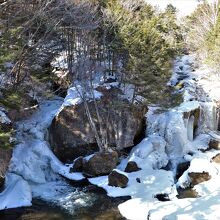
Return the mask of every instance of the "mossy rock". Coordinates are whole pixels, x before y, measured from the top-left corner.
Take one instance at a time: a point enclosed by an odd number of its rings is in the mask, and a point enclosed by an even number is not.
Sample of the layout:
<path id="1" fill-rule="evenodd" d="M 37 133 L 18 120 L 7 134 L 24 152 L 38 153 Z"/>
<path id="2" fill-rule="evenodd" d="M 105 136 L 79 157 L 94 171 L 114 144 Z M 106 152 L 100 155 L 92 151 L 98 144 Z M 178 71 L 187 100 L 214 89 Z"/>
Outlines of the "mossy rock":
<path id="1" fill-rule="evenodd" d="M 13 147 L 13 143 L 10 140 L 13 135 L 14 135 L 14 131 L 12 127 L 9 126 L 11 125 L 5 126 L 4 124 L 0 124 L 0 148 L 3 149 L 11 149 Z"/>
<path id="2" fill-rule="evenodd" d="M 9 88 L 11 89 L 5 89 L 1 91 L 2 93 L 0 100 L 0 106 L 3 106 L 8 112 L 8 116 L 11 120 L 13 122 L 24 119 L 32 114 L 34 109 L 30 108 L 31 107 L 35 106 L 37 103 L 37 101 L 32 98 L 22 89 L 15 89 Z"/>
<path id="3" fill-rule="evenodd" d="M 20 91 L 11 89 L 9 90 L 3 90 L 2 93 L 2 98 L 0 100 L 0 105 L 2 105 L 8 109 L 14 109 L 19 110 L 22 102 L 22 98 L 24 94 Z"/>

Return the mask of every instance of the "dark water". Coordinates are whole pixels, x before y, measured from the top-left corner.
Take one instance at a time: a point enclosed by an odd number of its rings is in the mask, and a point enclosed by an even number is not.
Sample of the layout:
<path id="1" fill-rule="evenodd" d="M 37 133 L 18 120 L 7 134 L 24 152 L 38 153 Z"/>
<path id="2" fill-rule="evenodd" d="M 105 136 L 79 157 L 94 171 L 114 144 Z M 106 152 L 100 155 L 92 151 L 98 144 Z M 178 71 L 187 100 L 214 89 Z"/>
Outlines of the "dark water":
<path id="1" fill-rule="evenodd" d="M 59 207 L 43 201 L 39 199 L 34 199 L 31 207 L 12 209 L 0 211 L 0 220 L 74 220 L 72 219 L 81 220 L 122 220 L 124 219 L 120 214 L 117 207 L 122 202 L 127 200 L 129 198 L 111 198 L 107 196 L 105 192 L 96 188 L 92 188 L 92 192 L 88 192 L 93 199 L 93 203 L 86 207 L 78 207 L 75 209 L 73 214 L 69 214 L 66 210 L 63 210 Z"/>

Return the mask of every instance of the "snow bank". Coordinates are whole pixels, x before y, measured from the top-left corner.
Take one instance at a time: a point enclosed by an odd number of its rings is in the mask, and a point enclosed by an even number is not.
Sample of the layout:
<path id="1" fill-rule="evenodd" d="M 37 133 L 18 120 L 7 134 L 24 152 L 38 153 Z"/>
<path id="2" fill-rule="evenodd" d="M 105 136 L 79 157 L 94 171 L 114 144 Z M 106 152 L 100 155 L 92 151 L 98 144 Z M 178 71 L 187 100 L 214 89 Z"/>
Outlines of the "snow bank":
<path id="1" fill-rule="evenodd" d="M 69 171 L 70 167 L 64 164 L 58 160 L 51 150 L 48 143 L 45 140 L 45 136 L 47 132 L 47 129 L 50 124 L 62 105 L 63 99 L 55 98 L 55 99 L 43 102 L 40 106 L 39 110 L 29 119 L 18 123 L 17 130 L 17 141 L 20 143 L 14 148 L 8 172 L 8 177 L 5 190 L 0 196 L 0 209 L 6 209 L 4 208 L 27 206 L 31 205 L 32 193 L 37 191 L 35 187 L 43 189 L 42 185 L 49 187 L 51 184 L 56 185 L 57 182 L 57 191 L 62 180 L 60 176 L 73 180 L 80 180 L 84 178 L 81 173 L 70 173 Z M 41 194 L 43 199 L 46 191 L 38 191 L 37 197 Z M 21 197 L 16 196 L 18 192 L 21 192 Z"/>
<path id="2" fill-rule="evenodd" d="M 96 100 L 101 98 L 102 94 L 96 90 L 91 91 L 90 94 L 88 91 L 87 93 L 83 95 L 83 89 L 81 85 L 78 85 L 71 87 L 68 89 L 67 96 L 66 96 L 62 105 L 56 115 L 58 115 L 64 108 L 64 107 L 77 105 L 78 104 L 82 103 L 82 97 L 85 97 L 89 102 L 90 98 L 92 100 L 94 97 Z"/>
<path id="3" fill-rule="evenodd" d="M 165 151 L 166 144 L 165 140 L 161 137 L 157 135 L 152 135 L 147 138 L 143 139 L 141 143 L 134 147 L 131 152 L 129 157 L 129 161 L 135 161 L 140 168 L 144 169 L 149 166 L 153 168 L 154 169 L 159 169 L 166 166 L 168 162 L 168 156 Z"/>
<path id="4" fill-rule="evenodd" d="M 161 203 L 156 204 L 149 214 L 149 217 L 144 219 L 154 220 L 158 220 L 158 216 L 163 216 L 163 220 L 198 220 L 196 219 L 202 220 L 219 219 L 220 215 L 219 211 L 220 207 L 220 191 L 218 190 L 213 193 L 212 193 L 207 196 L 194 199 L 184 199 L 167 202 Z"/>
<path id="5" fill-rule="evenodd" d="M 25 206 L 31 206 L 32 196 L 31 189 L 27 181 L 25 181 L 22 177 L 15 174 L 9 173 L 6 176 L 5 190 L 1 193 L 0 194 L 0 210 L 5 209 L 20 207 Z"/>
<path id="6" fill-rule="evenodd" d="M 141 170 L 137 172 L 130 173 L 126 173 L 116 169 L 116 171 L 121 173 L 125 175 L 129 178 L 128 186 L 126 188 L 114 187 L 108 185 L 108 176 L 104 176 L 92 178 L 88 180 L 93 184 L 103 188 L 106 190 L 108 195 L 112 197 L 125 196 L 130 196 L 133 198 L 141 198 L 144 200 L 156 200 L 154 197 L 158 194 L 169 194 L 176 195 L 176 191 L 174 185 L 173 174 L 171 171 L 159 170 L 153 170 L 153 169 L 149 167 L 142 170 Z M 136 181 L 138 177 L 140 179 L 140 183 Z"/>

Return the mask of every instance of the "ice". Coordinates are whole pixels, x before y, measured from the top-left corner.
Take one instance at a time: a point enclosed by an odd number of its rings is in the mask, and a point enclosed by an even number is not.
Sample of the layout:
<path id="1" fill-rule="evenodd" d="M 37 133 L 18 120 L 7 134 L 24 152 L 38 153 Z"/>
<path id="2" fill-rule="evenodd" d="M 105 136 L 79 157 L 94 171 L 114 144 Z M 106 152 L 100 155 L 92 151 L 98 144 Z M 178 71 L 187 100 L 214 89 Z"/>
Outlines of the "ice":
<path id="1" fill-rule="evenodd" d="M 140 168 L 144 169 L 148 166 L 149 166 L 155 169 L 159 169 L 166 166 L 168 162 L 168 157 L 165 151 L 166 143 L 162 137 L 156 135 L 152 135 L 147 138 L 146 138 L 139 144 L 133 148 L 129 157 L 129 161 L 135 161 Z"/>
<path id="2" fill-rule="evenodd" d="M 31 200 L 32 202 L 32 196 L 31 189 L 27 181 L 25 181 L 22 177 L 12 173 L 8 173 L 6 176 L 6 180 L 4 192 L 0 193 L 0 210 L 5 209 L 20 207 L 25 206 L 30 206 L 32 205 Z"/>
<path id="3" fill-rule="evenodd" d="M 58 114 L 62 111 L 64 107 L 71 106 L 73 106 L 79 104 L 83 102 L 83 97 L 87 99 L 88 101 L 93 99 L 94 97 L 97 100 L 101 98 L 103 94 L 95 90 L 91 91 L 91 93 L 87 92 L 87 93 L 83 95 L 83 92 L 84 90 L 80 84 L 76 84 L 76 85 L 69 88 L 66 96 L 62 105 L 57 113 Z"/>
<path id="4" fill-rule="evenodd" d="M 0 123 L 5 124 L 10 124 L 11 122 L 11 121 L 4 112 L 0 109 Z"/>
<path id="5" fill-rule="evenodd" d="M 61 179 L 60 175 L 71 180 L 81 180 L 85 177 L 80 173 L 70 173 L 69 171 L 70 167 L 64 164 L 58 160 L 51 150 L 47 141 L 46 138 L 47 129 L 63 103 L 63 99 L 55 97 L 54 99 L 42 102 L 40 105 L 39 110 L 29 119 L 18 123 L 17 128 L 17 141 L 20 143 L 15 146 L 8 171 L 8 177 L 6 183 L 6 189 L 1 193 L 0 200 L 0 209 L 5 209 L 5 207 L 18 207 L 31 205 L 32 194 L 33 186 L 36 185 L 39 189 L 42 186 L 50 186 L 51 182 L 59 188 L 59 180 Z M 43 199 L 46 191 L 38 191 L 37 197 L 41 194 Z M 17 193 L 21 190 L 21 197 L 17 197 Z M 9 200 L 6 198 L 13 198 L 14 196 L 15 200 L 11 199 Z"/>

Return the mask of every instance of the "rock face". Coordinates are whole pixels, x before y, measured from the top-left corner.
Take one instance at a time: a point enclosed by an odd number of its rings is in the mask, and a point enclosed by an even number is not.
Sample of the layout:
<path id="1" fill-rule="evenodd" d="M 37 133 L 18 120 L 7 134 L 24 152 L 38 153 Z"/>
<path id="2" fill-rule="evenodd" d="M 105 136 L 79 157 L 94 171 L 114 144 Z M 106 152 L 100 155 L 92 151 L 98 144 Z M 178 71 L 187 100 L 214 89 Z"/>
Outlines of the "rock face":
<path id="1" fill-rule="evenodd" d="M 108 179 L 108 185 L 111 186 L 119 187 L 123 188 L 127 187 L 128 181 L 129 181 L 127 177 L 121 173 L 120 173 L 115 170 L 114 170 L 109 174 Z"/>
<path id="2" fill-rule="evenodd" d="M 133 146 L 135 141 L 142 136 L 145 126 L 145 116 L 147 109 L 143 105 L 131 104 L 129 101 L 122 97 L 122 91 L 117 88 L 106 89 L 105 87 L 100 87 L 96 89 L 103 94 L 100 100 L 97 100 L 97 104 L 100 116 L 100 124 L 97 118 L 94 101 L 88 102 L 88 106 L 95 124 L 98 129 L 101 124 L 107 138 L 109 147 L 120 149 Z M 80 156 L 85 156 L 98 151 L 96 140 L 93 131 L 90 126 L 86 112 L 83 103 L 73 106 L 65 107 L 53 121 L 49 131 L 49 139 L 54 152 L 61 161 L 66 162 L 72 160 Z"/>
<path id="3" fill-rule="evenodd" d="M 106 175 L 110 173 L 117 165 L 118 161 L 118 156 L 117 152 L 113 151 L 114 152 L 102 152 L 96 153 L 88 159 L 84 159 L 83 162 L 83 173 L 89 176 L 95 176 Z"/>
<path id="4" fill-rule="evenodd" d="M 137 163 L 133 161 L 129 161 L 125 169 L 125 172 L 129 173 L 134 172 L 141 170 L 142 169 L 138 167 Z"/>
<path id="5" fill-rule="evenodd" d="M 207 172 L 197 173 L 193 172 L 188 174 L 190 178 L 191 182 L 191 185 L 194 186 L 200 183 L 210 180 L 211 178 L 210 174 Z"/>

